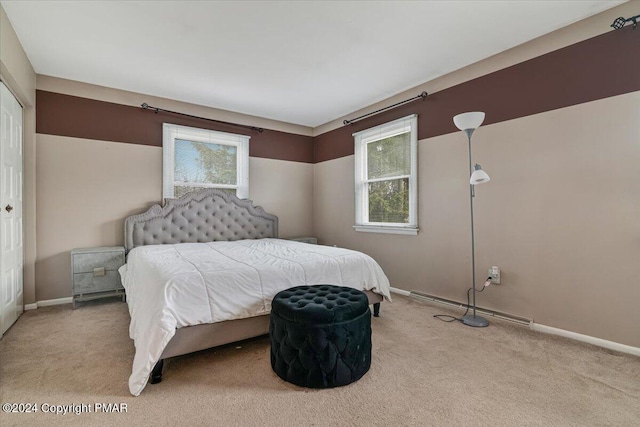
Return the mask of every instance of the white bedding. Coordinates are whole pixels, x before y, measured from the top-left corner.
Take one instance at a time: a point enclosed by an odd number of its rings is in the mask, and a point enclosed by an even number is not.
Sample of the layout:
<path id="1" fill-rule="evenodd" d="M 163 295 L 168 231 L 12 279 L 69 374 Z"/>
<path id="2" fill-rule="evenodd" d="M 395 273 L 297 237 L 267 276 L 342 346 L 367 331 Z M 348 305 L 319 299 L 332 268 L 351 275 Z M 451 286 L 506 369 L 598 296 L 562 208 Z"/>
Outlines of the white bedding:
<path id="1" fill-rule="evenodd" d="M 131 317 L 130 336 L 134 341 L 136 349 L 129 385 L 131 394 L 138 396 L 146 385 L 150 372 L 177 328 L 269 314 L 271 307 L 271 301 L 277 292 L 297 285 L 333 284 L 374 291 L 391 300 L 389 281 L 378 264 L 370 256 L 352 250 L 277 239 L 261 239 L 230 242 L 168 244 L 137 247 L 129 252 L 127 262 L 120 270 Z"/>

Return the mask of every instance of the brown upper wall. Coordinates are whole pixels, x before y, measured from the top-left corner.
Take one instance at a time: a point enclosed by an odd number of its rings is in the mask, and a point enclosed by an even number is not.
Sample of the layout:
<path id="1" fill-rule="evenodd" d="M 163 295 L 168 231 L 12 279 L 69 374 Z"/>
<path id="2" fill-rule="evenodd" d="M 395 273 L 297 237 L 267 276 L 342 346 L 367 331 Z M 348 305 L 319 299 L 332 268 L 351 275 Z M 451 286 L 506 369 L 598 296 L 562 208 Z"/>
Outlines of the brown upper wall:
<path id="1" fill-rule="evenodd" d="M 309 163 L 313 163 L 313 137 L 266 129 L 261 133 L 223 124 L 161 112 L 157 113 L 137 107 L 45 91 L 37 89 L 36 94 L 37 102 L 36 133 L 118 142 L 157 146 L 162 146 L 162 123 L 170 123 L 251 136 L 250 149 L 250 156 Z"/>
<path id="2" fill-rule="evenodd" d="M 486 112 L 485 125 L 500 122 L 595 100 L 640 90 L 640 33 L 629 26 L 621 30 L 609 32 L 480 77 L 429 95 L 426 100 L 414 102 L 360 121 L 350 126 L 344 126 L 314 137 L 266 129 L 262 132 L 240 131 L 236 127 L 165 113 L 155 113 L 136 107 L 84 98 L 41 90 L 37 90 L 37 133 L 158 146 L 162 146 L 162 123 L 166 122 L 234 133 L 241 133 L 251 135 L 250 156 L 311 163 L 316 163 L 350 155 L 354 152 L 352 133 L 365 129 L 414 113 L 419 117 L 419 140 L 456 131 L 451 118 L 460 112 L 480 110 Z"/>
<path id="3" fill-rule="evenodd" d="M 485 124 L 491 124 L 591 101 L 640 90 L 640 32 L 629 26 L 621 30 L 609 32 L 523 62 L 429 95 L 425 101 L 416 101 L 358 122 L 349 126 L 344 126 L 314 137 L 314 159 L 316 163 L 354 154 L 353 133 L 414 113 L 418 114 L 419 140 L 457 131 L 451 118 L 456 114 L 467 111 L 486 111 Z"/>

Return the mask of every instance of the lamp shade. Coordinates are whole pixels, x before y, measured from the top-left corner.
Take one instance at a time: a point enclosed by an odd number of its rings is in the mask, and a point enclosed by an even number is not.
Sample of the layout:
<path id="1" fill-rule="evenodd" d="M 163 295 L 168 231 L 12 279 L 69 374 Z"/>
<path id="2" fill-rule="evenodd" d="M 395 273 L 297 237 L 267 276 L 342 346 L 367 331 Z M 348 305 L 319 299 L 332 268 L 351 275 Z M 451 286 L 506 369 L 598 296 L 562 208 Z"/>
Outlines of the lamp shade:
<path id="1" fill-rule="evenodd" d="M 476 129 L 483 123 L 485 116 L 485 112 L 468 112 L 466 113 L 462 113 L 454 116 L 453 121 L 457 128 L 463 131 L 470 129 Z"/>
<path id="2" fill-rule="evenodd" d="M 482 168 L 479 164 L 476 164 L 474 168 L 475 169 L 470 178 L 470 184 L 473 185 L 478 185 L 483 184 L 490 181 L 490 177 L 489 176 Z"/>

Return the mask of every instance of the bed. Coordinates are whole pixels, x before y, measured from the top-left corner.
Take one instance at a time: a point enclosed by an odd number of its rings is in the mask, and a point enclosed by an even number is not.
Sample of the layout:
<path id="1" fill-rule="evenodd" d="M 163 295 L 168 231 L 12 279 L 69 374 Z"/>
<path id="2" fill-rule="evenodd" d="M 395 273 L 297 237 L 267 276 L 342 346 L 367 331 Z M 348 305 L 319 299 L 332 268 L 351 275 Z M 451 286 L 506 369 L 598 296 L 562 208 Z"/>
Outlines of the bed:
<path id="1" fill-rule="evenodd" d="M 271 298 L 279 291 L 294 286 L 326 283 L 352 287 L 366 292 L 377 316 L 382 299 L 390 300 L 389 282 L 379 265 L 367 255 L 351 250 L 278 239 L 278 218 L 248 200 L 243 200 L 221 190 L 208 189 L 188 194 L 179 199 L 167 199 L 164 206 L 155 205 L 144 213 L 128 217 L 125 221 L 125 246 L 128 261 L 120 270 L 131 317 L 130 334 L 136 348 L 129 385 L 130 392 L 135 396 L 140 394 L 150 378 L 152 383 L 161 381 L 163 359 L 262 335 L 268 333 Z"/>

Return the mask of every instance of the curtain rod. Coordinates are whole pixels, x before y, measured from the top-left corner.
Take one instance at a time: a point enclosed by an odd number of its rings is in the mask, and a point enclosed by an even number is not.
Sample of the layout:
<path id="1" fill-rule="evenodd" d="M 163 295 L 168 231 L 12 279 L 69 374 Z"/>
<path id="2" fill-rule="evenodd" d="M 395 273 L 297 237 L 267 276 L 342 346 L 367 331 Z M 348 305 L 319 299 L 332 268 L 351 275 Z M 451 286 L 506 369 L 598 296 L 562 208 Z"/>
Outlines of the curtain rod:
<path id="1" fill-rule="evenodd" d="M 197 116 L 179 112 L 173 111 L 151 106 L 146 103 L 141 104 L 142 109 L 155 111 L 155 113 L 162 112 L 174 114 L 188 117 L 203 120 L 209 121 L 226 125 L 238 127 L 247 129 L 263 133 L 263 128 L 256 127 L 252 126 L 233 123 L 214 119 L 202 117 Z"/>
<path id="2" fill-rule="evenodd" d="M 407 103 L 414 101 L 418 99 L 422 99 L 423 101 L 427 98 L 428 92 L 424 91 L 417 96 L 397 103 L 369 113 L 350 120 L 344 120 L 343 123 L 345 125 L 352 124 L 355 122 L 367 117 L 386 111 Z"/>

